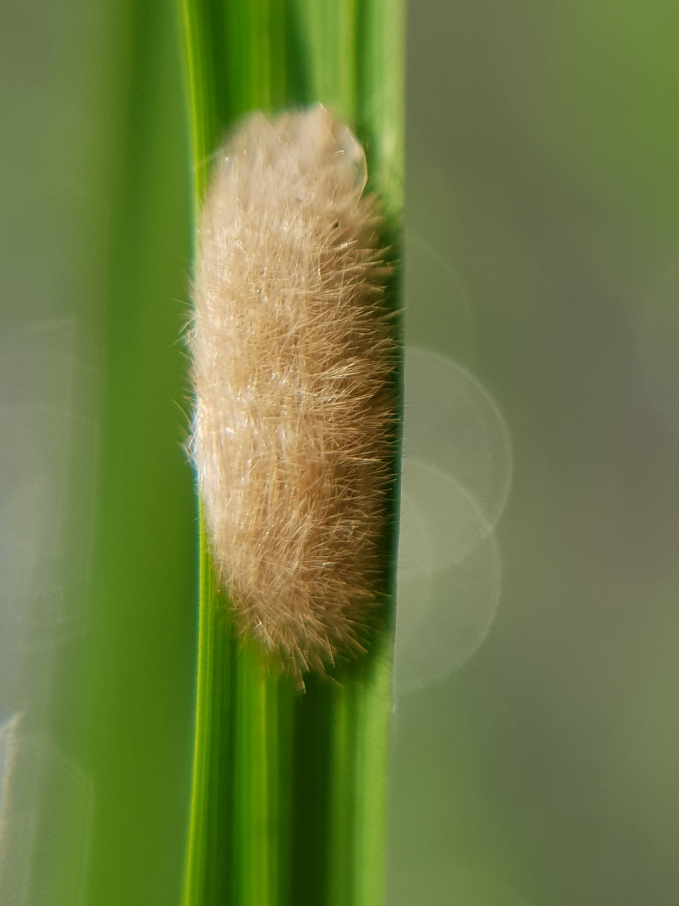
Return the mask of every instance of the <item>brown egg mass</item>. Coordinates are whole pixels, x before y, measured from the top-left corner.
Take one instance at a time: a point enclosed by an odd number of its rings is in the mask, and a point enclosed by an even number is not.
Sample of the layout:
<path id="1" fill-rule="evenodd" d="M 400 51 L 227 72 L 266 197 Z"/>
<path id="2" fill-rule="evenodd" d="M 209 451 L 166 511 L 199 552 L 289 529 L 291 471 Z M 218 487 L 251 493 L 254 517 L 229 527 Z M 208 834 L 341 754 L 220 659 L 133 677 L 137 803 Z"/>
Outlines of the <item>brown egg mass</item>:
<path id="1" fill-rule="evenodd" d="M 365 153 L 350 131 L 321 106 L 272 119 L 252 114 L 220 151 L 199 225 L 193 320 L 189 338 L 196 401 L 191 445 L 214 558 L 222 585 L 229 594 L 240 630 L 257 638 L 295 672 L 326 669 L 340 651 L 356 650 L 375 605 L 382 575 L 395 420 L 394 366 L 396 350 L 392 320 L 384 305 L 385 263 L 379 237 L 380 219 L 375 197 L 363 195 L 366 179 Z"/>

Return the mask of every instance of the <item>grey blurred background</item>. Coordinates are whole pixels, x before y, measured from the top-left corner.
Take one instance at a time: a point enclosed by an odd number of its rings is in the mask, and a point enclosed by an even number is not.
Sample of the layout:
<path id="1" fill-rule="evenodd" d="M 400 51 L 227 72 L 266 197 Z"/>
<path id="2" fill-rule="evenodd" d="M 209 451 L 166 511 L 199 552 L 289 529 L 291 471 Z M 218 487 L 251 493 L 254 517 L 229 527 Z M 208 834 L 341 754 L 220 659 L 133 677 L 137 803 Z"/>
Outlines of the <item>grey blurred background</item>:
<path id="1" fill-rule="evenodd" d="M 482 619 L 492 610 L 494 558 L 472 571 L 452 570 L 447 587 L 433 596 L 434 634 L 419 630 L 422 681 L 417 689 L 412 647 L 396 658 L 408 680 L 397 687 L 390 821 L 389 906 L 534 906 L 674 904 L 679 900 L 679 718 L 678 673 L 679 503 L 679 102 L 677 5 L 661 0 L 610 3 L 605 0 L 501 3 L 494 0 L 410 4 L 407 128 L 407 341 L 464 364 L 493 397 L 510 433 L 513 465 L 509 498 L 493 534 L 501 567 L 499 605 L 484 643 L 460 669 L 429 683 L 433 660 L 441 673 L 446 669 L 437 614 L 475 591 Z M 451 621 L 448 636 L 453 667 L 460 661 L 461 635 Z M 497 443 L 490 454 L 507 458 Z"/>

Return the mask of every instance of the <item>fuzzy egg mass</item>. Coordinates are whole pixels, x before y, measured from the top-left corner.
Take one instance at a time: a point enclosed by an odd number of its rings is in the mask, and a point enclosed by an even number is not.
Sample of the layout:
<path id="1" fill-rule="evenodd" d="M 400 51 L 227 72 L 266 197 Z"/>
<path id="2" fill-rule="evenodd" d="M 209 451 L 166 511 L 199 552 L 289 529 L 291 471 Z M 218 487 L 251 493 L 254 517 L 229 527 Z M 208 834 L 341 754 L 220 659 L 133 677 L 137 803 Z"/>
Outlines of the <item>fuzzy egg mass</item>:
<path id="1" fill-rule="evenodd" d="M 254 636 L 297 674 L 312 668 L 323 672 L 341 652 L 356 651 L 374 610 L 383 572 L 384 542 L 395 425 L 394 368 L 396 349 L 392 320 L 384 304 L 385 263 L 380 241 L 380 216 L 375 197 L 364 195 L 366 168 L 363 150 L 348 128 L 319 106 L 271 120 L 260 114 L 251 115 L 220 151 L 199 224 L 198 253 L 193 292 L 194 311 L 189 340 L 196 403 L 191 444 L 215 564 L 241 632 Z"/>

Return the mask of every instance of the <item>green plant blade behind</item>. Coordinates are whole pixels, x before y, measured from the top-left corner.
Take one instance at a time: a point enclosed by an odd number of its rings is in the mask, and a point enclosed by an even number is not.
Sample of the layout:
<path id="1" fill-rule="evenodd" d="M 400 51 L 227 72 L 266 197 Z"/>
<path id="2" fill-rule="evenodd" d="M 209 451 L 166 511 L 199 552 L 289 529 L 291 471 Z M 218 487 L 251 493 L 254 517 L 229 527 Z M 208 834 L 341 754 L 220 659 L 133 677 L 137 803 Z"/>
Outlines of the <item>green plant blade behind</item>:
<path id="1" fill-rule="evenodd" d="M 194 776 L 183 906 L 376 906 L 383 900 L 383 844 L 393 638 L 393 596 L 398 488 L 394 482 L 389 539 L 385 539 L 391 587 L 384 626 L 373 634 L 369 653 L 329 679 L 307 678 L 305 694 L 267 667 L 254 647 L 235 638 L 225 601 L 216 588 L 204 531 L 201 537 L 200 631 Z M 310 0 L 184 0 L 182 9 L 192 121 L 197 211 L 206 187 L 212 154 L 231 124 L 250 109 L 275 109 L 321 101 L 351 123 L 366 147 L 371 189 L 379 194 L 386 217 L 386 242 L 396 263 L 399 253 L 403 171 L 403 8 L 401 0 L 331 0 L 325 4 Z M 389 302 L 398 310 L 398 269 L 389 287 Z"/>

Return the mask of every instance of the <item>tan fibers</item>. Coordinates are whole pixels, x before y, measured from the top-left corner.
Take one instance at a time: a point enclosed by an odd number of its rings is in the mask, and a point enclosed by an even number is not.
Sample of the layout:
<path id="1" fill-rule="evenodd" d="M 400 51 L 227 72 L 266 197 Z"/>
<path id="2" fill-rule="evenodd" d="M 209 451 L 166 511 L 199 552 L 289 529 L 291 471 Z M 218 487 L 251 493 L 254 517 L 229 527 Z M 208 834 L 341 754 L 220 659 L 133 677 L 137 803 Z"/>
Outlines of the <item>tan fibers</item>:
<path id="1" fill-rule="evenodd" d="M 382 571 L 386 495 L 389 487 L 394 415 L 393 370 L 395 347 L 391 322 L 383 306 L 384 262 L 378 236 L 380 223 L 374 198 L 362 196 L 366 178 L 364 152 L 350 131 L 320 105 L 305 112 L 290 113 L 272 121 L 259 114 L 251 115 L 220 152 L 202 215 L 194 290 L 195 313 L 190 338 L 196 399 L 192 447 L 215 562 L 242 632 L 255 636 L 297 674 L 311 668 L 322 670 L 342 651 L 356 650 L 374 605 Z"/>

